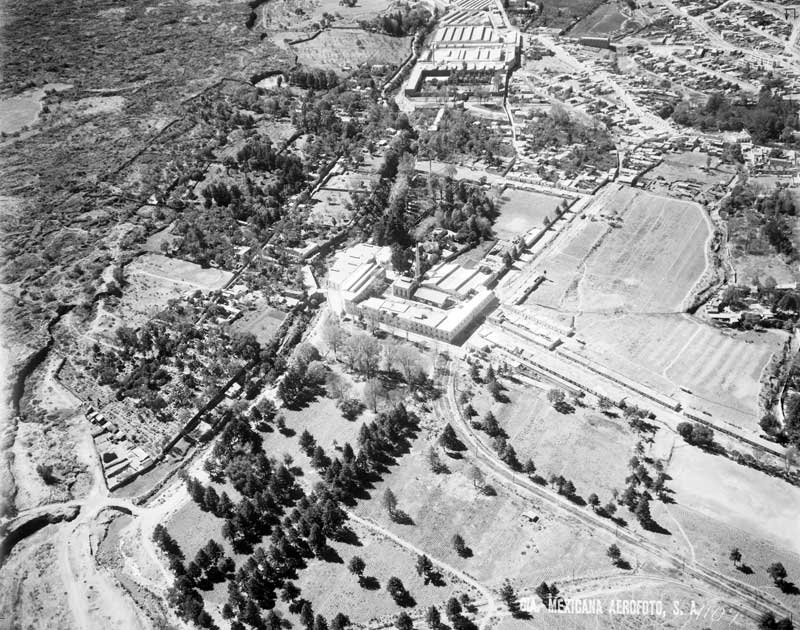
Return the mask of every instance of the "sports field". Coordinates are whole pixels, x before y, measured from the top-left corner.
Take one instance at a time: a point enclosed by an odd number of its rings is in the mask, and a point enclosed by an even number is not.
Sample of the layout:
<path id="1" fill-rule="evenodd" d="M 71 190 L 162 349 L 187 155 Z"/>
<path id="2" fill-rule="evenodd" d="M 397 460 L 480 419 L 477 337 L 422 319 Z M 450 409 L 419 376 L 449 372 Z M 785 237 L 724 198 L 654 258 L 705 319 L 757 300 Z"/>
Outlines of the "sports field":
<path id="1" fill-rule="evenodd" d="M 510 240 L 522 235 L 535 228 L 543 228 L 545 224 L 545 217 L 551 220 L 555 217 L 555 212 L 561 202 L 561 198 L 555 196 L 515 189 L 507 189 L 503 194 L 500 201 L 500 214 L 494 225 L 495 234 L 501 239 Z"/>
<path id="2" fill-rule="evenodd" d="M 685 299 L 706 268 L 705 245 L 709 232 L 707 221 L 700 207 L 692 203 L 661 196 L 630 188 L 621 188 L 609 199 L 600 220 L 582 219 L 572 224 L 536 266 L 548 279 L 528 298 L 528 303 L 569 311 L 617 313 L 630 312 L 659 313 L 681 312 Z"/>
<path id="3" fill-rule="evenodd" d="M 362 64 L 384 64 L 399 65 L 410 53 L 410 37 L 391 37 L 387 35 L 366 32 L 360 29 L 333 29 L 324 31 L 314 39 L 291 46 L 298 56 L 298 62 L 308 67 L 327 69 L 341 71 L 346 67 L 354 68 Z"/>

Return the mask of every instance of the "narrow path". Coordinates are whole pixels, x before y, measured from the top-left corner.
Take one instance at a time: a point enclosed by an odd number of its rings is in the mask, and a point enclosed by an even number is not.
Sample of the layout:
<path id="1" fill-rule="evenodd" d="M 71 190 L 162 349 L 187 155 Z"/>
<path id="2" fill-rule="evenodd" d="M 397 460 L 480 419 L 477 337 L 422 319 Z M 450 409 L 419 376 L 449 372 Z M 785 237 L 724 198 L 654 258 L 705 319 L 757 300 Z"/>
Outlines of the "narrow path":
<path id="1" fill-rule="evenodd" d="M 350 510 L 345 510 L 349 518 L 356 522 L 389 539 L 417 555 L 426 555 L 433 564 L 462 580 L 480 591 L 487 603 L 487 611 L 479 625 L 479 630 L 486 630 L 492 618 L 499 616 L 501 612 L 491 590 L 467 574 L 449 564 L 434 557 L 380 525 L 356 514 Z"/>

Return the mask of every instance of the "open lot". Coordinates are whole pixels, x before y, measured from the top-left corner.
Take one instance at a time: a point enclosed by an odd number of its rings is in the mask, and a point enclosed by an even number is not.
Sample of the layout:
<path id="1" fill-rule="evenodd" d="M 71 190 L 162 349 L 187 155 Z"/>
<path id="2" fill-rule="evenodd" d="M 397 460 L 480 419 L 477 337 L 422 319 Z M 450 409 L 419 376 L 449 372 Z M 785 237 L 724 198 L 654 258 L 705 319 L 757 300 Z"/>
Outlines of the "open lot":
<path id="1" fill-rule="evenodd" d="M 500 214 L 493 226 L 495 232 L 498 237 L 505 240 L 511 240 L 535 228 L 541 228 L 545 226 L 544 218 L 552 220 L 556 210 L 561 202 L 561 198 L 549 195 L 515 189 L 506 189 L 500 200 Z"/>
<path id="2" fill-rule="evenodd" d="M 306 66 L 341 71 L 346 67 L 355 67 L 362 64 L 399 64 L 410 52 L 410 37 L 391 37 L 387 35 L 366 32 L 360 29 L 334 29 L 322 31 L 316 38 L 291 46 L 298 56 L 298 62 Z"/>
<path id="3" fill-rule="evenodd" d="M 512 495 L 496 485 L 497 496 L 483 496 L 465 474 L 470 465 L 468 452 L 458 459 L 442 457 L 451 472 L 437 475 L 431 472 L 425 454 L 431 442 L 419 438 L 411 449 L 376 487 L 369 500 L 361 501 L 355 511 L 371 518 L 404 539 L 424 549 L 432 556 L 470 574 L 488 587 L 499 588 L 507 578 L 518 588 L 535 587 L 543 580 L 561 582 L 574 576 L 592 576 L 614 572 L 604 554 L 609 542 L 587 531 L 580 524 L 549 514 L 537 501 Z M 392 523 L 381 504 L 381 497 L 388 486 L 398 498 L 398 508 L 408 514 L 413 524 Z M 451 538 L 456 533 L 460 533 L 474 555 L 463 559 L 452 549 Z"/>
<path id="4" fill-rule="evenodd" d="M 587 315 L 578 317 L 576 324 L 580 338 L 586 341 L 586 346 L 580 353 L 633 379 L 674 396 L 686 404 L 754 431 L 759 432 L 757 413 L 761 371 L 774 352 L 779 352 L 786 336 L 776 332 L 750 332 L 742 333 L 714 328 L 687 315 L 631 315 L 616 317 Z M 679 391 L 682 386 L 692 393 Z"/>
<path id="5" fill-rule="evenodd" d="M 536 266 L 548 279 L 531 294 L 527 302 L 564 310 L 587 312 L 639 312 L 658 313 L 681 311 L 684 300 L 706 268 L 704 246 L 709 234 L 708 224 L 701 208 L 695 204 L 659 196 L 629 188 L 620 188 L 608 202 L 602 220 L 582 220 L 574 222 Z"/>
<path id="6" fill-rule="evenodd" d="M 262 305 L 253 311 L 245 312 L 232 326 L 233 330 L 245 333 L 252 333 L 260 344 L 265 344 L 269 342 L 282 323 L 287 314 L 266 305 Z"/>
<path id="7" fill-rule="evenodd" d="M 587 16 L 579 21 L 577 25 L 569 31 L 570 35 L 574 37 L 595 36 L 612 36 L 616 30 L 620 28 L 626 19 L 615 2 L 601 5 L 597 9 Z"/>
<path id="8" fill-rule="evenodd" d="M 460 386 L 476 392 L 471 402 L 478 413 L 478 421 L 490 409 L 506 432 L 521 461 L 532 458 L 537 467 L 537 473 L 547 480 L 551 474 L 563 475 L 575 484 L 578 494 L 585 498 L 594 491 L 604 501 L 610 500 L 612 490 L 624 488 L 629 456 L 633 454 L 637 439 L 624 420 L 611 419 L 590 408 L 576 408 L 574 413 L 565 415 L 556 411 L 546 397 L 549 388 L 544 384 L 539 388 L 523 382 L 517 384 L 508 380 L 503 381 L 507 388 L 505 393 L 510 402 L 502 403 L 493 400 L 483 388 L 471 384 L 465 374 Z"/>

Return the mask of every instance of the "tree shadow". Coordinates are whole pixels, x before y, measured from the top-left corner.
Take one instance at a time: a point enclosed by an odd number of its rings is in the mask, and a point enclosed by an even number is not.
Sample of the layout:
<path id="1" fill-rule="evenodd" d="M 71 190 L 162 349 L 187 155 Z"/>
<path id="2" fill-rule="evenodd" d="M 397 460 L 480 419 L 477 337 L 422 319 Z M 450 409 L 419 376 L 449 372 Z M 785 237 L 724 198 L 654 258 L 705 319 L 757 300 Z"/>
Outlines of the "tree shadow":
<path id="1" fill-rule="evenodd" d="M 667 535 L 672 535 L 670 531 L 658 523 L 652 520 L 643 524 L 642 525 L 644 529 L 651 532 L 656 533 Z"/>
<path id="2" fill-rule="evenodd" d="M 785 594 L 794 595 L 800 594 L 800 590 L 793 582 L 789 581 L 783 580 L 779 585 L 780 590 Z"/>
<path id="3" fill-rule="evenodd" d="M 630 562 L 624 559 L 620 559 L 615 562 L 615 566 L 616 566 L 621 569 L 626 570 L 630 570 L 631 566 Z"/>
<path id="4" fill-rule="evenodd" d="M 337 551 L 337 550 L 329 545 L 327 545 L 323 551 L 321 558 L 323 560 L 330 563 L 343 564 L 344 562 L 342 558 Z"/>
<path id="5" fill-rule="evenodd" d="M 746 575 L 750 575 L 754 573 L 754 570 L 748 565 L 744 564 L 740 564 L 737 568 L 737 570 Z"/>
<path id="6" fill-rule="evenodd" d="M 574 494 L 572 495 L 567 496 L 568 500 L 577 505 L 582 507 L 588 504 L 586 502 L 580 495 Z"/>
<path id="7" fill-rule="evenodd" d="M 354 546 L 363 546 L 357 534 L 348 526 L 342 526 L 339 531 L 336 537 L 337 541 L 342 543 Z"/>
<path id="8" fill-rule="evenodd" d="M 405 512 L 401 510 L 395 509 L 392 514 L 392 520 L 396 523 L 404 525 L 415 525 L 414 520 Z"/>

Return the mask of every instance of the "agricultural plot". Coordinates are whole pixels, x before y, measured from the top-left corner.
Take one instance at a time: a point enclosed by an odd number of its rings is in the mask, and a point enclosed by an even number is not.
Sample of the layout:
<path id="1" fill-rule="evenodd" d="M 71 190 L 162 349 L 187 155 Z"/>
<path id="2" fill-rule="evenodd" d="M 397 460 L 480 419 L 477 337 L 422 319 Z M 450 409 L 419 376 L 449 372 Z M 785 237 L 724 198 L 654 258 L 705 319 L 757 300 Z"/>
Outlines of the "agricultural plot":
<path id="1" fill-rule="evenodd" d="M 579 283 L 580 311 L 615 310 L 653 312 L 681 311 L 682 302 L 706 268 L 705 242 L 709 234 L 709 228 L 701 209 L 693 204 L 623 188 L 611 201 L 611 208 L 617 210 L 622 220 L 622 226 L 611 231 L 598 248 L 587 260 L 584 274 Z"/>
<path id="2" fill-rule="evenodd" d="M 604 317 L 588 315 L 577 318 L 576 326 L 586 345 L 580 352 L 588 358 L 611 368 L 632 379 L 674 396 L 685 404 L 758 433 L 758 400 L 761 372 L 773 353 L 779 352 L 786 336 L 776 332 L 765 333 L 722 331 L 685 315 Z"/>
<path id="3" fill-rule="evenodd" d="M 318 36 L 310 40 L 293 45 L 292 49 L 297 53 L 298 62 L 308 67 L 320 68 L 328 70 L 341 71 L 346 67 L 352 68 L 364 64 L 399 64 L 410 52 L 410 37 L 396 37 L 375 33 L 371 33 L 358 29 L 335 29 L 322 31 Z"/>
<path id="4" fill-rule="evenodd" d="M 493 228 L 498 238 L 505 240 L 511 240 L 526 233 L 532 229 L 546 227 L 545 218 L 552 220 L 561 201 L 560 197 L 514 189 L 507 189 L 503 194 L 500 200 L 500 214 L 494 224 Z"/>
<path id="5" fill-rule="evenodd" d="M 579 312 L 680 312 L 684 300 L 706 268 L 705 243 L 710 231 L 706 219 L 698 205 L 622 187 L 607 203 L 607 221 L 585 221 L 574 224 L 537 266 L 547 277 L 547 281 L 529 297 L 528 303 Z"/>

